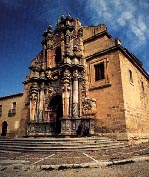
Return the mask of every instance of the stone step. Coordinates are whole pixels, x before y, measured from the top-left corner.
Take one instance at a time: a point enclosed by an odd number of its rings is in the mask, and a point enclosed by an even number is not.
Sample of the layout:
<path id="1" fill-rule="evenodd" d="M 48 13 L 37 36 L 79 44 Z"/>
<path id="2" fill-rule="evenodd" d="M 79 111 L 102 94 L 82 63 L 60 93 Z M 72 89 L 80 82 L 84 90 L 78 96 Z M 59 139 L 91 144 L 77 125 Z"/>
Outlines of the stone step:
<path id="1" fill-rule="evenodd" d="M 61 141 L 65 142 L 70 141 L 76 141 L 74 142 L 79 141 L 87 141 L 85 140 L 90 141 L 105 141 L 110 140 L 108 141 L 113 141 L 113 140 L 107 137 L 89 137 L 73 138 L 2 138 L 1 136 L 0 141 L 6 141 L 4 140 L 9 141 L 26 141 L 26 139 L 29 143 L 31 141 L 38 142 L 36 141 L 49 142 L 47 141 L 53 142 L 57 142 Z"/>
<path id="2" fill-rule="evenodd" d="M 106 144 L 113 143 L 113 141 L 86 141 L 88 140 L 84 141 L 70 141 L 66 142 L 60 141 L 56 142 L 58 141 L 54 142 L 53 140 L 53 142 L 47 141 L 48 142 L 36 141 L 31 142 L 25 141 L 10 141 L 4 140 L 6 141 L 0 141 L 0 144 L 4 143 L 11 144 L 15 143 L 16 144 L 26 144 L 31 145 L 36 144 L 34 145 L 39 145 L 39 146 L 44 144 L 45 145 L 56 145 L 54 144 L 59 145 L 66 145 L 79 144 L 77 145 L 84 144 L 101 144 L 99 143 L 103 144 Z"/>
<path id="3" fill-rule="evenodd" d="M 55 152 L 53 151 L 58 152 L 64 151 L 62 152 L 75 151 L 97 151 L 102 150 L 113 149 L 117 149 L 124 148 L 124 146 L 115 146 L 101 147 L 89 146 L 81 147 L 83 146 L 77 147 L 49 147 L 51 148 L 47 147 L 38 148 L 36 147 L 23 147 L 9 146 L 11 147 L 7 146 L 8 147 L 4 146 L 6 147 L 0 147 L 0 151 L 8 151 L 23 152 Z"/>
<path id="4" fill-rule="evenodd" d="M 30 139 L 26 138 L 10 139 L 0 139 L 0 150 L 3 151 L 14 151 L 33 152 L 38 152 L 61 151 L 75 151 L 88 150 L 86 151 L 93 150 L 98 150 L 110 148 L 110 149 L 117 148 L 123 148 L 127 146 L 124 144 L 105 137 L 103 138 L 95 137 L 97 138 L 60 138 L 62 139 L 56 138 L 44 138 L 46 139 L 38 138 L 39 139 L 34 138 Z"/>
<path id="5" fill-rule="evenodd" d="M 69 142 L 74 143 L 72 142 L 78 143 L 76 142 L 81 143 L 87 143 L 91 142 L 96 143 L 105 142 L 109 143 L 114 141 L 113 140 L 108 138 L 91 138 L 85 137 L 87 138 L 48 138 L 44 139 L 40 138 L 41 139 L 37 138 L 39 139 L 34 138 L 30 139 L 31 138 L 26 138 L 22 139 L 24 138 L 19 139 L 21 138 L 13 139 L 2 139 L 1 137 L 0 142 L 14 142 L 14 141 L 19 143 L 21 142 L 30 143 L 34 142 L 32 143 L 41 143 L 41 142 L 46 144 L 47 143 L 64 143 L 68 142 L 71 143 Z"/>
<path id="6" fill-rule="evenodd" d="M 16 147 L 20 148 L 18 147 L 23 148 L 21 147 L 26 148 L 66 148 L 64 147 L 68 148 L 72 148 L 83 147 L 81 148 L 86 147 L 84 148 L 91 147 L 95 147 L 99 148 L 106 147 L 113 147 L 118 146 L 116 147 L 123 146 L 125 145 L 118 143 L 102 144 L 81 144 L 83 145 L 79 144 L 80 145 L 76 144 L 57 144 L 50 146 L 51 145 L 46 145 L 46 146 L 42 144 L 37 146 L 32 144 L 31 145 L 29 144 L 18 144 L 20 145 L 13 143 L 15 144 L 11 144 L 3 143 L 5 144 L 0 144 L 0 148 L 3 147 Z"/>
<path id="7" fill-rule="evenodd" d="M 95 142 L 97 143 L 92 142 L 80 143 L 76 142 L 64 143 L 63 142 L 59 143 L 40 143 L 42 142 L 38 143 L 31 142 L 31 143 L 26 142 L 28 143 L 22 142 L 24 143 L 20 142 L 22 143 L 18 142 L 2 142 L 4 143 L 0 143 L 0 148 L 2 144 L 2 146 L 5 146 L 9 145 L 12 146 L 10 145 L 14 146 L 15 145 L 19 147 L 20 146 L 28 147 L 32 146 L 37 147 L 42 147 L 42 146 L 46 147 L 50 147 L 53 146 L 51 147 L 58 146 L 56 147 L 65 146 L 63 147 L 68 146 L 68 147 L 71 146 L 69 147 L 74 146 L 88 146 L 86 145 L 90 146 L 88 145 L 93 146 L 106 146 L 119 145 L 123 145 L 123 143 L 117 142 L 109 142 L 111 143 L 105 142 Z"/>

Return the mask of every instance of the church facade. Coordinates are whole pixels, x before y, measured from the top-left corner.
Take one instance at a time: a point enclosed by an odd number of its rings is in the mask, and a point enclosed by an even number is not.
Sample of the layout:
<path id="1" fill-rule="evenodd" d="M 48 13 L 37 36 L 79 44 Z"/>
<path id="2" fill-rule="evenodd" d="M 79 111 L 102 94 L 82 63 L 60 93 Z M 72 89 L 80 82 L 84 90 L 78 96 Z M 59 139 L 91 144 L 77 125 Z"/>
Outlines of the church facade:
<path id="1" fill-rule="evenodd" d="M 42 49 L 37 56 L 33 59 L 29 68 L 30 70 L 24 81 L 24 93 L 13 95 L 0 98 L 0 112 L 1 116 L 0 121 L 4 130 L 4 121 L 8 123 L 7 130 L 7 134 L 14 136 L 76 136 L 79 125 L 88 129 L 90 135 L 98 135 L 106 134 L 121 139 L 140 138 L 149 137 L 149 76 L 143 68 L 142 64 L 135 56 L 122 46 L 120 39 L 112 39 L 111 35 L 109 34 L 105 25 L 91 26 L 81 26 L 79 19 L 74 19 L 69 15 L 63 16 L 58 21 L 54 30 L 53 30 L 50 24 L 43 34 Z M 18 109 L 12 117 L 3 113 L 10 111 L 7 107 L 10 100 L 13 105 L 12 111 Z"/>

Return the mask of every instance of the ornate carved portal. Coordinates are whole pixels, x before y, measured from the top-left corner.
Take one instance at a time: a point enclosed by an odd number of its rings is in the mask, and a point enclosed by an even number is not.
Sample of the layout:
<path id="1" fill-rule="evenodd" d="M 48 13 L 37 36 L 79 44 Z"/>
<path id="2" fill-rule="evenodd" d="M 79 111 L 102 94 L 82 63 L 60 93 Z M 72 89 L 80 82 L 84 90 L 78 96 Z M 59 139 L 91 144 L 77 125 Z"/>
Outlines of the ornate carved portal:
<path id="1" fill-rule="evenodd" d="M 41 52 L 32 62 L 30 69 L 30 74 L 26 78 L 24 84 L 28 86 L 29 90 L 26 94 L 28 97 L 29 107 L 29 111 L 30 115 L 27 127 L 27 136 L 66 135 L 70 136 L 72 135 L 76 135 L 77 130 L 79 125 L 82 124 L 83 127 L 88 127 L 90 134 L 94 134 L 94 118 L 96 114 L 96 100 L 94 99 L 86 98 L 87 93 L 86 86 L 86 67 L 84 55 L 83 40 L 83 31 L 80 22 L 76 19 L 72 19 L 68 13 L 65 20 L 64 16 L 61 17 L 61 21 L 58 22 L 55 30 L 53 32 L 50 25 L 44 33 L 42 42 L 43 48 Z"/>

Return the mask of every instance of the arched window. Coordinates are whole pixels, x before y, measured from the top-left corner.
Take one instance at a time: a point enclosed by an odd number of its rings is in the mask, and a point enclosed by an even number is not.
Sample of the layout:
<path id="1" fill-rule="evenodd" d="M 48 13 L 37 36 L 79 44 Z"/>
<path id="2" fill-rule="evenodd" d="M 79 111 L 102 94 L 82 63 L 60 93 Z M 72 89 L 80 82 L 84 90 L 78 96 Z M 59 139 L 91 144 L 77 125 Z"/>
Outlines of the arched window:
<path id="1" fill-rule="evenodd" d="M 55 57 L 55 63 L 58 64 L 61 62 L 61 48 L 59 47 L 57 47 L 55 53 L 56 54 Z"/>

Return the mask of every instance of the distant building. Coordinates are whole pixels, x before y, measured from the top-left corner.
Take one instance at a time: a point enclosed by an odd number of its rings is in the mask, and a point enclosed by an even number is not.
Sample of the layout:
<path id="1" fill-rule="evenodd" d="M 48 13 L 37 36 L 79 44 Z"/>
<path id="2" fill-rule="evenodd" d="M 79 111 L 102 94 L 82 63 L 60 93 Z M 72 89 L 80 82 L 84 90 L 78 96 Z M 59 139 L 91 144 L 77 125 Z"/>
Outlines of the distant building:
<path id="1" fill-rule="evenodd" d="M 54 31 L 50 25 L 44 32 L 41 51 L 33 60 L 29 68 L 30 72 L 26 77 L 24 81 L 24 92 L 19 94 L 0 98 L 0 123 L 7 122 L 7 136 L 55 136 L 59 135 L 68 136 L 75 136 L 79 125 L 83 127 L 88 128 L 91 135 L 97 134 L 111 136 L 121 139 L 126 140 L 134 138 L 140 138 L 149 137 L 149 76 L 142 67 L 142 63 L 131 53 L 121 45 L 120 39 L 113 39 L 107 31 L 106 25 L 90 26 L 81 26 L 79 19 L 74 19 L 68 14 L 66 17 L 62 16 L 58 22 Z"/>

